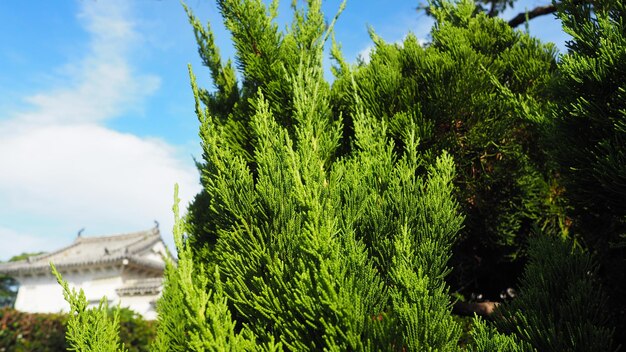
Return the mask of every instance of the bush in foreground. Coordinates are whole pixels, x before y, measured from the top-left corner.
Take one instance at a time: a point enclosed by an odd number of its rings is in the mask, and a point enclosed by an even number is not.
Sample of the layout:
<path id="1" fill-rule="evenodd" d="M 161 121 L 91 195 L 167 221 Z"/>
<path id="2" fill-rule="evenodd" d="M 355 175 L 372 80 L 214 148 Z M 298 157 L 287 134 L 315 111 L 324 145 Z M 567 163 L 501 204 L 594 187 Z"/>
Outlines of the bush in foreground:
<path id="1" fill-rule="evenodd" d="M 9 308 L 2 308 L 0 312 L 0 351 L 5 352 L 37 351 L 46 352 L 65 351 L 69 348 L 65 337 L 68 315 L 63 313 L 45 314 L 37 313 L 25 313 Z M 142 319 L 138 314 L 126 308 L 120 308 L 120 339 L 129 352 L 150 352 L 149 345 L 154 339 L 156 331 L 155 322 Z"/>
<path id="2" fill-rule="evenodd" d="M 311 0 L 301 9 L 295 1 L 293 25 L 281 33 L 275 24 L 277 2 L 266 6 L 261 0 L 222 0 L 217 3 L 236 48 L 236 63 L 223 63 L 210 28 L 204 26 L 188 11 L 204 64 L 208 67 L 216 87 L 212 92 L 198 87 L 191 67 L 190 74 L 203 151 L 200 167 L 203 191 L 196 197 L 186 218 L 179 218 L 176 194 L 174 236 L 179 255 L 179 262 L 168 261 L 164 294 L 158 305 L 159 321 L 154 351 L 259 350 L 455 351 L 460 349 L 513 351 L 611 348 L 611 332 L 592 256 L 555 237 L 567 237 L 560 208 L 552 214 L 554 197 L 537 165 L 546 155 L 532 150 L 538 129 L 550 127 L 548 114 L 554 107 L 537 96 L 562 79 L 558 71 L 546 76 L 542 69 L 556 70 L 552 51 L 526 36 L 506 30 L 501 22 L 478 15 L 470 1 L 432 3 L 437 22 L 433 30 L 433 44 L 425 48 L 409 37 L 404 50 L 379 42 L 371 66 L 350 67 L 342 58 L 338 46 L 333 43 L 336 81 L 333 86 L 323 78 L 322 53 L 335 21 L 325 22 L 320 0 Z M 492 205 L 483 209 L 494 216 L 489 236 L 519 250 L 533 226 L 557 236 L 541 235 L 529 245 L 530 261 L 522 278 L 519 299 L 500 308 L 495 324 L 476 319 L 471 341 L 461 341 L 461 324 L 452 317 L 446 277 L 450 270 L 447 265 L 464 220 L 454 195 L 472 195 L 454 188 L 460 166 L 463 187 L 471 186 Z M 100 341 L 117 350 L 117 313 L 108 315 L 104 306 L 86 311 L 83 296 L 66 291 L 74 312 L 68 326 L 93 321 L 89 336 L 68 328 L 69 342 Z M 404 87 L 414 87 L 398 94 L 415 98 L 415 104 L 397 113 L 393 94 L 381 94 L 376 90 L 401 81 L 398 74 L 410 69 L 429 78 L 412 85 L 408 74 Z M 452 120 L 456 129 L 439 135 L 440 119 Z M 390 69 L 393 59 L 405 54 L 408 67 Z M 482 175 L 474 179 L 472 159 Z M 377 104 L 387 98 L 393 100 L 384 109 Z M 497 154 L 480 157 L 492 147 Z M 472 75 L 484 74 L 482 81 Z"/>

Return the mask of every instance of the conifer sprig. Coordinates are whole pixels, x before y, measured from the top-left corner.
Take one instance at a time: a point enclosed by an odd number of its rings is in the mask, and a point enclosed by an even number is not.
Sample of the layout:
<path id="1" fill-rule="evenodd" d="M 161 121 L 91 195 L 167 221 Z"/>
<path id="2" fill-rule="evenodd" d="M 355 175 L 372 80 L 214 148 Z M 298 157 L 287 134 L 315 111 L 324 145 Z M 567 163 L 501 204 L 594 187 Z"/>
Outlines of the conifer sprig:
<path id="1" fill-rule="evenodd" d="M 246 329 L 236 332 L 235 323 L 232 319 L 223 290 L 218 267 L 215 265 L 213 275 L 209 276 L 203 265 L 193 261 L 192 254 L 184 234 L 184 224 L 179 215 L 178 184 L 174 191 L 174 200 L 173 211 L 175 220 L 173 229 L 174 239 L 178 254 L 178 260 L 175 264 L 171 258 L 167 258 L 166 275 L 166 284 L 162 298 L 158 301 L 159 323 L 154 349 L 162 351 L 169 350 L 217 351 L 249 351 L 257 349 L 254 337 Z M 182 318 L 182 321 L 175 321 L 171 318 Z M 173 333 L 184 334 L 179 337 Z M 173 304 L 183 304 L 178 306 Z M 211 284 L 208 290 L 210 280 Z"/>
<path id="2" fill-rule="evenodd" d="M 119 309 L 113 310 L 112 317 L 109 311 L 107 298 L 103 297 L 100 301 L 97 307 L 88 308 L 88 302 L 82 289 L 77 292 L 75 288 L 70 288 L 68 282 L 64 280 L 54 264 L 50 263 L 52 274 L 56 277 L 57 281 L 63 289 L 63 296 L 70 306 L 66 328 L 66 338 L 69 345 L 69 350 L 80 352 L 107 352 L 118 351 L 122 352 L 127 351 L 120 341 L 119 334 Z"/>
<path id="3" fill-rule="evenodd" d="M 607 298 L 603 288 L 598 280 L 598 267 L 591 255 L 573 246 L 571 242 L 544 235 L 533 239 L 530 244 L 529 252 L 530 257 L 521 280 L 519 297 L 502 307 L 496 314 L 496 324 L 501 331 L 515 334 L 519 340 L 526 341 L 539 351 L 564 351 L 568 350 L 589 351 L 611 351 L 613 330 L 608 326 Z"/>

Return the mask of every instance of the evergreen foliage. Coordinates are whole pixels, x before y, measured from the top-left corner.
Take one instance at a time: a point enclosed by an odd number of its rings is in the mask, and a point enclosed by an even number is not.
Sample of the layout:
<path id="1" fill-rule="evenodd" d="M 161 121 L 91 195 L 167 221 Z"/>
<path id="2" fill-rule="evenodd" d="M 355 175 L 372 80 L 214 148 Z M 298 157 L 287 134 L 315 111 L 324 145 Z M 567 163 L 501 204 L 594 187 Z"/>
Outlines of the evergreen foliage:
<path id="1" fill-rule="evenodd" d="M 451 248 L 462 223 L 453 194 L 454 161 L 446 154 L 423 161 L 416 125 L 407 129 L 399 145 L 387 137 L 387 123 L 365 108 L 348 111 L 351 123 L 347 132 L 343 115 L 332 109 L 330 85 L 323 79 L 322 62 L 323 45 L 333 27 L 324 23 L 320 1 L 309 1 L 305 10 L 296 8 L 292 27 L 279 35 L 271 24 L 276 5 L 265 8 L 260 1 L 219 1 L 219 5 L 237 50 L 236 61 L 243 81 L 226 118 L 217 108 L 221 92 L 230 91 L 232 79 L 220 79 L 228 74 L 234 78 L 230 65 L 222 66 L 208 27 L 201 27 L 193 15 L 189 13 L 202 56 L 214 79 L 216 94 L 198 88 L 192 78 L 203 148 L 202 181 L 205 189 L 190 209 L 190 242 L 209 267 L 219 265 L 224 287 L 237 319 L 254 333 L 260 343 L 279 341 L 289 350 L 377 350 L 426 348 L 436 350 L 455 350 L 461 330 L 451 317 L 444 279 Z M 360 99 L 358 92 L 352 90 L 353 99 Z"/>
<path id="2" fill-rule="evenodd" d="M 70 289 L 68 283 L 64 281 L 54 265 L 50 263 L 52 272 L 56 277 L 58 282 L 62 287 L 65 300 L 69 303 L 70 307 L 66 328 L 66 338 L 69 345 L 68 350 L 80 352 L 99 352 L 126 351 L 119 337 L 119 310 L 114 310 L 112 316 L 110 316 L 107 299 L 104 296 L 97 307 L 89 309 L 87 300 L 82 289 L 78 292 L 74 289 Z"/>
<path id="3" fill-rule="evenodd" d="M 454 157 L 457 171 L 457 195 L 467 219 L 454 259 L 454 286 L 487 289 L 493 295 L 514 284 L 524 244 L 534 224 L 556 232 L 566 232 L 559 186 L 553 179 L 540 138 L 549 106 L 550 93 L 546 87 L 556 72 L 555 46 L 543 44 L 523 33 L 512 29 L 503 21 L 477 12 L 472 1 L 460 1 L 457 5 L 444 1 L 434 1 L 430 8 L 436 20 L 432 33 L 432 43 L 422 44 L 410 33 L 402 44 L 387 44 L 371 32 L 375 45 L 369 61 L 338 77 L 333 87 L 337 109 L 348 117 L 358 104 L 388 125 L 387 136 L 393 139 L 397 148 L 402 148 L 405 133 L 414 127 L 420 142 L 419 153 L 429 161 L 445 149 Z M 351 79 L 354 75 L 360 101 L 353 100 Z M 506 264 L 512 261 L 516 263 L 509 271 Z"/>
<path id="4" fill-rule="evenodd" d="M 175 220 L 173 233 L 180 260 L 176 264 L 168 257 L 165 276 L 166 282 L 163 294 L 158 303 L 157 309 L 159 314 L 157 336 L 151 350 L 158 351 L 240 351 L 253 350 L 254 342 L 245 331 L 238 333 L 234 331 L 235 325 L 224 297 L 217 268 L 213 277 L 213 290 L 206 291 L 207 283 L 210 277 L 201 265 L 194 264 L 189 247 L 185 242 L 183 231 L 183 225 L 179 217 L 178 187 L 176 184 L 173 209 Z"/>
<path id="5" fill-rule="evenodd" d="M 462 329 L 449 313 L 449 297 L 443 285 L 432 282 L 437 281 L 424 274 L 424 267 L 418 264 L 421 256 L 414 252 L 413 247 L 427 247 L 431 250 L 438 250 L 436 247 L 428 244 L 415 246 L 409 233 L 406 229 L 395 241 L 396 253 L 391 271 L 391 293 L 393 313 L 397 323 L 399 334 L 406 345 L 406 349 L 410 351 L 453 351 L 458 349 L 457 345 Z M 429 326 L 429 330 L 422 327 Z"/>
<path id="6" fill-rule="evenodd" d="M 223 16 L 225 25 L 231 32 L 234 45 L 237 51 L 236 66 L 242 74 L 242 82 L 237 81 L 235 65 L 229 59 L 224 65 L 215 42 L 209 23 L 205 28 L 185 6 L 199 46 L 198 50 L 204 65 L 208 67 L 215 87 L 214 92 L 198 87 L 198 101 L 208 108 L 212 116 L 220 125 L 219 139 L 233 154 L 242 158 L 255 173 L 256 168 L 253 156 L 254 148 L 251 143 L 254 139 L 249 124 L 250 117 L 256 112 L 253 102 L 257 96 L 257 91 L 261 89 L 279 123 L 292 131 L 292 84 L 287 81 L 296 73 L 301 60 L 312 63 L 321 60 L 322 52 L 318 50 L 319 44 L 331 33 L 321 11 L 321 2 L 312 2 L 307 12 L 297 9 L 294 2 L 295 19 L 288 33 L 279 33 L 276 25 L 272 22 L 277 14 L 277 0 L 267 7 L 260 1 L 222 0 L 216 2 Z M 214 223 L 206 209 L 210 206 L 212 195 L 206 193 L 207 186 L 203 175 L 204 190 L 197 195 L 189 210 L 188 221 L 190 228 L 192 247 L 194 251 L 205 249 L 202 258 L 210 258 L 212 254 L 210 249 L 216 242 Z"/>
<path id="7" fill-rule="evenodd" d="M 503 334 L 497 331 L 497 329 L 480 318 L 475 317 L 473 323 L 473 327 L 471 334 L 473 340 L 468 349 L 471 351 L 482 352 L 487 351 L 510 352 L 517 352 L 536 351 L 530 344 L 518 339 L 516 335 L 508 334 Z"/>
<path id="8" fill-rule="evenodd" d="M 611 351 L 613 330 L 609 327 L 606 296 L 597 277 L 597 265 L 590 255 L 573 246 L 571 242 L 548 236 L 540 236 L 531 240 L 529 252 L 530 257 L 521 280 L 519 297 L 503 306 L 496 314 L 496 324 L 502 332 L 514 334 L 520 339 L 528 342 L 538 351 Z"/>
<path id="9" fill-rule="evenodd" d="M 559 64 L 560 76 L 554 87 L 558 98 L 554 111 L 554 149 L 572 209 L 573 227 L 577 236 L 587 248 L 597 253 L 601 266 L 601 274 L 606 281 L 611 297 L 610 302 L 618 322 L 617 331 L 618 341 L 626 346 L 626 304 L 623 298 L 626 294 L 626 201 L 626 65 L 626 6 L 623 1 L 610 0 L 588 3 L 567 0 L 563 2 L 559 12 L 564 28 L 573 38 L 568 44 L 569 53 L 563 56 Z"/>
<path id="10" fill-rule="evenodd" d="M 166 263 L 163 288 L 161 296 L 157 302 L 157 310 L 158 314 L 157 321 L 157 332 L 154 344 L 152 346 L 151 350 L 164 352 L 168 351 L 177 352 L 181 352 L 186 350 L 187 342 L 187 328 L 186 319 L 183 308 L 184 304 L 182 290 L 176 269 L 170 258 Z"/>
<path id="11" fill-rule="evenodd" d="M 595 234 L 605 241 L 618 243 L 625 234 L 626 206 L 623 201 L 626 196 L 626 69 L 622 63 L 626 58 L 626 39 L 624 18 L 626 7 L 621 1 L 603 1 L 594 6 L 590 4 L 582 5 L 569 1 L 564 3 L 560 13 L 565 29 L 574 39 L 567 44 L 571 52 L 563 57 L 559 65 L 561 74 L 557 88 L 561 102 L 555 110 L 556 130 L 559 140 L 558 159 L 565 177 L 568 195 L 577 211 L 589 213 L 581 222 L 591 222 L 593 218 L 599 219 L 592 225 L 604 224 L 602 231 Z M 598 239 L 589 237 L 591 243 Z"/>
<path id="12" fill-rule="evenodd" d="M 185 7 L 198 44 L 200 55 L 214 82 L 213 91 L 198 87 L 191 66 L 189 70 L 203 153 L 199 166 L 203 188 L 184 219 L 179 219 L 176 187 L 174 236 L 180 260 L 167 260 L 164 294 L 158 303 L 159 322 L 154 351 L 256 350 L 333 351 L 459 351 L 462 327 L 452 316 L 447 283 L 451 261 L 462 268 L 454 273 L 453 283 L 485 288 L 484 276 L 495 280 L 501 290 L 516 280 L 501 264 L 520 259 L 529 240 L 528 261 L 520 283 L 519 297 L 497 309 L 494 325 L 475 318 L 469 350 L 538 351 L 611 350 L 613 343 L 605 295 L 599 278 L 617 278 L 623 262 L 624 206 L 623 178 L 624 90 L 624 5 L 615 0 L 603 0 L 591 6 L 572 0 L 564 3 L 560 17 L 575 39 L 557 65 L 555 49 L 479 12 L 471 1 L 433 1 L 430 10 L 436 20 L 430 44 L 423 44 L 410 34 L 402 44 L 387 44 L 370 31 L 376 47 L 368 62 L 347 65 L 336 42 L 331 46 L 336 81 L 331 85 L 323 78 L 322 55 L 335 21 L 325 23 L 320 0 L 308 0 L 305 7 L 293 2 L 294 22 L 281 33 L 276 24 L 277 0 L 266 6 L 262 0 L 218 0 L 218 6 L 236 47 L 235 61 L 222 62 L 210 25 L 205 26 Z M 91 336 L 114 334 L 117 320 L 109 321 L 103 310 L 85 311 L 84 295 L 72 293 L 56 273 L 73 308 L 67 335 L 77 344 L 86 341 L 77 324 L 92 324 Z M 563 145 L 554 158 L 543 149 L 548 133 L 562 137 Z M 570 239 L 562 181 L 574 216 L 577 246 Z M 602 271 L 583 247 L 604 254 Z M 556 164 L 571 157 L 562 170 Z M 547 233 L 531 239 L 532 232 Z"/>

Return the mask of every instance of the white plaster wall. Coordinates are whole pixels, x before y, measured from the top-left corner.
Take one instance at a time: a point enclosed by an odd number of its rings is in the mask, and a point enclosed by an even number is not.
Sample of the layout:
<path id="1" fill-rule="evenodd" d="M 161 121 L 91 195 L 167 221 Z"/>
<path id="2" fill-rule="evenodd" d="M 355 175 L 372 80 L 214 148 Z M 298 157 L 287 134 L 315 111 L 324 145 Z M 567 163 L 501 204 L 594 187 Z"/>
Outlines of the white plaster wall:
<path id="1" fill-rule="evenodd" d="M 15 303 L 15 309 L 26 312 L 36 313 L 34 312 L 51 313 L 69 310 L 69 305 L 64 299 L 61 286 L 55 281 L 53 281 L 50 275 L 45 277 L 39 277 L 23 278 L 19 279 L 20 285 Z"/>
<path id="2" fill-rule="evenodd" d="M 64 300 L 62 288 L 56 281 L 55 277 L 51 275 L 39 275 L 32 277 L 21 277 L 17 278 L 20 284 L 15 304 L 16 309 L 27 312 L 35 312 L 50 313 L 69 310 L 69 304 Z M 75 288 L 77 291 L 81 289 L 84 291 L 86 298 L 89 302 L 99 302 L 105 295 L 112 305 L 119 300 L 114 290 L 122 285 L 122 280 L 119 269 L 115 268 L 109 268 L 101 270 L 95 271 L 71 272 L 61 272 L 64 280 L 68 282 L 70 288 Z"/>
<path id="3" fill-rule="evenodd" d="M 123 286 L 123 281 L 120 268 L 109 268 L 95 271 L 80 272 L 61 272 L 64 279 L 69 283 L 70 287 L 78 290 L 83 289 L 87 300 L 91 303 L 90 306 L 97 306 L 103 296 L 107 297 L 110 307 L 115 307 L 119 302 L 122 307 L 127 307 L 139 313 L 146 319 L 156 319 L 156 311 L 150 302 L 158 300 L 158 295 L 142 296 L 144 295 L 118 297 L 115 290 Z M 45 313 L 68 312 L 69 306 L 63 296 L 62 287 L 56 282 L 56 278 L 51 275 L 44 276 L 22 277 L 17 278 L 20 284 L 15 304 L 15 309 L 26 312 L 37 313 L 35 312 Z"/>
<path id="4" fill-rule="evenodd" d="M 118 272 L 116 276 L 95 277 L 90 281 L 85 282 L 79 287 L 84 290 L 87 301 L 94 302 L 96 306 L 104 295 L 107 297 L 110 306 L 116 305 L 119 299 L 115 290 L 123 285 L 121 276 Z"/>
<path id="5" fill-rule="evenodd" d="M 144 319 L 151 320 L 157 320 L 157 313 L 154 306 L 151 302 L 156 302 L 159 296 L 160 295 L 134 295 L 132 296 L 125 296 L 121 297 L 121 307 L 125 307 L 129 308 L 142 315 Z"/>

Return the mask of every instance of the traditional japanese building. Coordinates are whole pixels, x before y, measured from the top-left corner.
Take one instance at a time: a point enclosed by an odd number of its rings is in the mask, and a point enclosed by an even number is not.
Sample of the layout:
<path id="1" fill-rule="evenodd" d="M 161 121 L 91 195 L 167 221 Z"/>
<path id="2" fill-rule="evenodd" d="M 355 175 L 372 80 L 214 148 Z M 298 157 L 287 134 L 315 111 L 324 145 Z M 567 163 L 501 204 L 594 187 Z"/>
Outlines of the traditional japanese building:
<path id="1" fill-rule="evenodd" d="M 146 319 L 156 319 L 155 303 L 161 292 L 163 275 L 167 250 L 157 226 L 151 230 L 109 236 L 89 237 L 78 236 L 71 245 L 49 253 L 27 258 L 21 261 L 0 264 L 0 273 L 11 276 L 20 283 L 14 307 L 19 311 L 49 313 L 69 310 L 69 304 L 65 302 L 61 287 L 51 273 L 49 262 L 53 263 L 71 287 L 83 290 L 91 305 L 97 305 L 103 296 L 107 297 L 110 306 L 115 306 L 119 303 L 121 307 L 127 307 L 139 313 Z"/>

